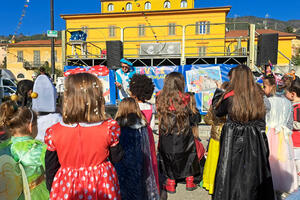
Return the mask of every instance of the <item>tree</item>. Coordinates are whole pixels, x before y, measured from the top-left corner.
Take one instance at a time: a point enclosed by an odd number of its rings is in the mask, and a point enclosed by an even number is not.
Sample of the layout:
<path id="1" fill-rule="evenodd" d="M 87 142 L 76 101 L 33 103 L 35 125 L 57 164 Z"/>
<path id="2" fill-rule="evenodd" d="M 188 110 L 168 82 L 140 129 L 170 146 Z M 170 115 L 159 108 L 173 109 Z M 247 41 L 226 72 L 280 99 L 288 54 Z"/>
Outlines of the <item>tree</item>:
<path id="1" fill-rule="evenodd" d="M 293 56 L 292 59 L 293 63 L 297 66 L 300 66 L 300 49 L 299 49 L 297 54 L 295 55 L 297 56 Z"/>
<path id="2" fill-rule="evenodd" d="M 51 74 L 51 66 L 50 66 L 48 61 L 44 61 L 46 62 L 40 67 L 44 67 L 45 68 L 45 72 L 49 74 Z M 55 71 L 56 76 L 59 77 L 63 76 L 63 74 L 62 70 L 56 68 Z M 34 71 L 36 74 L 40 74 L 39 68 Z"/>
<path id="3" fill-rule="evenodd" d="M 288 33 L 293 33 L 294 32 L 294 28 L 292 26 L 288 26 L 283 30 Z"/>

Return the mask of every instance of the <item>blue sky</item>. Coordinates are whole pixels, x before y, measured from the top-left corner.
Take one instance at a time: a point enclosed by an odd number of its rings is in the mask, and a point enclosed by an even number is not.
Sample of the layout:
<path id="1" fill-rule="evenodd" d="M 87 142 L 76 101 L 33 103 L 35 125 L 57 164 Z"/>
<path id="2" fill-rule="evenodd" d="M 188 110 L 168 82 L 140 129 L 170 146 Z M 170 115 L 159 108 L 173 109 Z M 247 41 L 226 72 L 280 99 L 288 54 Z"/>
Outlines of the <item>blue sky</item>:
<path id="1" fill-rule="evenodd" d="M 287 0 L 283 1 L 267 0 L 254 0 L 250 1 L 244 0 L 195 0 L 195 7 L 199 8 L 204 7 L 224 6 L 231 5 L 232 7 L 228 17 L 241 16 L 250 16 L 265 17 L 266 13 L 271 18 L 287 21 L 288 20 L 296 19 L 300 20 L 300 0 Z M 26 35 L 30 35 L 38 33 L 44 33 L 50 28 L 50 0 L 29 0 L 30 2 L 25 16 L 20 27 L 19 33 L 22 33 Z M 55 29 L 60 30 L 64 29 L 65 25 L 63 20 L 58 16 L 61 14 L 90 13 L 95 13 L 100 12 L 100 0 L 54 0 L 55 18 Z M 0 25 L 0 35 L 8 35 L 14 33 L 22 13 L 23 6 L 26 0 L 1 0 Z"/>

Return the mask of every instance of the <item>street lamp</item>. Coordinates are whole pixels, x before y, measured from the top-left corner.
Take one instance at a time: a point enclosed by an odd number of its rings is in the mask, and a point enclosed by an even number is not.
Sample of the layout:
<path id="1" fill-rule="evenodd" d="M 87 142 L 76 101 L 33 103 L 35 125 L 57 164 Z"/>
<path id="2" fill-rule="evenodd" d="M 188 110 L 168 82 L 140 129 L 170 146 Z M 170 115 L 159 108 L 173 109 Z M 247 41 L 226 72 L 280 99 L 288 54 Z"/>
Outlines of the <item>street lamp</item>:
<path id="1" fill-rule="evenodd" d="M 55 80 L 55 50 L 55 46 L 54 41 L 55 43 L 55 39 L 53 36 L 51 39 L 51 76 L 54 82 Z M 51 29 L 53 32 L 54 28 L 54 3 L 53 1 L 55 0 L 50 0 L 50 19 Z"/>

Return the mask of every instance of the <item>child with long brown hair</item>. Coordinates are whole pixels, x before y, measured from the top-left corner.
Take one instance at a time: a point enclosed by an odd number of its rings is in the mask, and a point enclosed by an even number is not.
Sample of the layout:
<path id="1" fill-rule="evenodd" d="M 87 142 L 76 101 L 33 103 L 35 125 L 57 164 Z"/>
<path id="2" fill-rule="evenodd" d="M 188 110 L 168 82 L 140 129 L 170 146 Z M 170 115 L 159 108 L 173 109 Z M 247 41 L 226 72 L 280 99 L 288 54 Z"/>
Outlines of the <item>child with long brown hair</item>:
<path id="1" fill-rule="evenodd" d="M 65 81 L 65 87 L 63 101 L 63 121 L 58 123 L 46 130 L 45 143 L 48 145 L 46 155 L 46 165 L 47 185 L 50 190 L 51 187 L 50 199 L 102 199 L 120 199 L 119 185 L 117 175 L 114 167 L 110 161 L 118 161 L 121 154 L 119 143 L 120 128 L 116 121 L 111 119 L 107 119 L 104 110 L 104 105 L 105 101 L 103 95 L 102 83 L 97 77 L 91 74 L 83 73 L 69 75 Z"/>
<path id="2" fill-rule="evenodd" d="M 291 102 L 285 97 L 276 92 L 278 90 L 276 82 L 275 77 L 271 76 L 268 76 L 263 79 L 264 90 L 267 97 L 268 95 L 268 101 L 270 105 L 270 109 L 266 115 L 266 134 L 267 134 L 270 152 L 269 160 L 272 174 L 274 189 L 282 193 L 286 192 L 289 193 L 294 192 L 298 187 L 296 164 L 294 159 L 294 155 L 292 139 L 291 135 L 293 127 L 293 108 Z"/>
<path id="3" fill-rule="evenodd" d="M 134 98 L 128 97 L 123 99 L 119 106 L 115 119 L 121 127 L 120 145 L 122 146 L 124 153 L 124 157 L 120 162 L 115 164 L 120 184 L 121 196 L 123 200 L 130 200 L 134 199 L 139 200 L 152 200 L 159 199 L 159 194 L 156 182 L 152 161 L 151 152 L 148 134 L 147 124 L 146 120 Z"/>
<path id="4" fill-rule="evenodd" d="M 196 151 L 196 147 L 191 127 L 195 126 L 189 118 L 191 115 L 191 111 L 189 105 L 190 96 L 184 93 L 185 83 L 183 75 L 177 72 L 172 72 L 165 77 L 163 88 L 157 97 L 156 101 L 157 103 L 157 108 L 159 123 L 159 139 L 158 150 L 161 157 L 159 165 L 162 172 L 167 178 L 166 187 L 167 192 L 171 193 L 175 193 L 176 191 L 175 187 L 177 182 L 185 179 L 186 183 L 186 189 L 190 191 L 195 189 L 198 187 L 194 182 L 194 176 L 200 174 L 200 168 Z"/>
<path id="5" fill-rule="evenodd" d="M 37 134 L 37 116 L 35 112 L 28 108 L 24 107 L 17 107 L 16 103 L 11 101 L 7 101 L 1 104 L 0 109 L 1 116 L 0 119 L 0 126 L 5 128 L 7 132 L 11 137 L 10 139 L 0 143 L 0 153 L 1 165 L 5 167 L 5 161 L 4 157 L 8 155 L 12 157 L 18 165 L 9 167 L 6 172 L 2 173 L 3 168 L 0 171 L 1 176 L 0 180 L 1 190 L 1 198 L 6 199 L 26 199 L 30 198 L 33 200 L 45 200 L 49 199 L 49 193 L 46 187 L 45 176 L 45 167 L 44 160 L 46 149 L 46 145 L 39 141 L 34 139 Z M 17 172 L 21 172 L 23 179 L 22 190 L 15 189 L 12 194 L 8 191 L 17 188 L 17 184 L 11 185 L 14 188 L 7 187 L 10 182 L 5 182 L 9 177 L 2 177 L 6 175 L 13 176 L 14 172 L 18 168 Z M 18 183 L 16 177 L 10 177 L 12 179 Z M 2 196 L 7 195 L 9 196 Z"/>
<path id="6" fill-rule="evenodd" d="M 269 155 L 268 143 L 265 133 L 266 124 L 265 119 L 266 110 L 264 104 L 263 95 L 260 91 L 255 82 L 251 70 L 245 65 L 239 65 L 233 69 L 229 85 L 221 99 L 221 103 L 215 110 L 217 117 L 222 117 L 227 115 L 227 120 L 223 127 L 220 138 L 220 153 L 215 178 L 214 193 L 213 200 L 232 200 L 249 199 L 253 200 L 274 199 L 274 193 L 270 168 L 268 159 Z"/>

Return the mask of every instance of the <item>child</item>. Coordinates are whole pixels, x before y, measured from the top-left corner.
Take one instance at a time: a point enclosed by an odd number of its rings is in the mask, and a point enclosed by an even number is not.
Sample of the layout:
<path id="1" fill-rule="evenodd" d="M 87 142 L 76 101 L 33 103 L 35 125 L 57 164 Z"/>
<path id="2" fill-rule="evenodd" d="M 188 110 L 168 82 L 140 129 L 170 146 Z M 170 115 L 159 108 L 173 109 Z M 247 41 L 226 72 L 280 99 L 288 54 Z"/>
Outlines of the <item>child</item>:
<path id="1" fill-rule="evenodd" d="M 148 102 L 147 101 L 151 99 L 154 89 L 154 85 L 151 78 L 147 77 L 146 75 L 134 74 L 130 80 L 129 89 L 130 92 L 132 97 L 138 102 L 139 107 L 141 111 L 145 117 L 147 122 L 148 133 L 150 145 L 151 155 L 152 161 L 152 165 L 154 172 L 158 189 L 159 187 L 158 168 L 155 147 L 155 143 L 153 135 L 152 127 L 154 127 L 155 123 L 155 118 L 153 105 Z"/>
<path id="2" fill-rule="evenodd" d="M 0 151 L 1 157 L 5 155 L 10 155 L 16 162 L 21 164 L 19 171 L 23 171 L 23 191 L 21 195 L 18 199 L 30 198 L 33 200 L 49 200 L 49 193 L 46 187 L 45 176 L 45 169 L 44 160 L 46 149 L 46 145 L 39 141 L 33 139 L 37 133 L 37 116 L 33 111 L 25 107 L 18 108 L 16 104 L 10 100 L 1 105 L 0 110 L 2 114 L 0 120 L 1 126 L 4 126 L 11 136 L 9 140 L 0 143 Z M 4 188 L 3 184 L 5 185 L 9 183 L 1 183 L 1 194 L 2 194 Z M 5 187 L 8 191 L 11 188 Z M 3 181 L 3 176 L 0 181 L 1 182 Z M 6 169 L 10 171 L 14 169 Z M 6 172 L 7 175 L 10 172 Z"/>
<path id="3" fill-rule="evenodd" d="M 189 107 L 189 95 L 184 93 L 185 83 L 183 75 L 177 72 L 172 72 L 165 77 L 163 89 L 157 97 L 157 107 L 159 123 L 159 139 L 158 150 L 161 157 L 160 166 L 164 175 L 168 178 L 166 182 L 166 188 L 167 192 L 172 193 L 176 192 L 175 186 L 178 181 L 186 180 L 186 190 L 190 191 L 194 190 L 198 187 L 194 182 L 194 176 L 200 174 L 200 168 L 198 160 L 194 138 L 191 127 L 196 125 L 190 121 L 191 111 Z"/>
<path id="4" fill-rule="evenodd" d="M 51 200 L 60 199 L 120 199 L 120 195 L 117 175 L 115 169 L 111 163 L 108 155 L 111 153 L 112 161 L 118 161 L 121 154 L 119 143 L 120 128 L 116 121 L 106 118 L 104 111 L 104 101 L 102 85 L 100 80 L 95 75 L 84 73 L 69 75 L 65 81 L 63 105 L 63 121 L 58 123 L 46 130 L 45 143 L 48 145 L 45 159 L 46 163 L 46 176 L 48 189 L 51 188 L 50 197 Z"/>
<path id="5" fill-rule="evenodd" d="M 293 126 L 293 130 L 292 137 L 296 164 L 298 177 L 298 181 L 300 184 L 300 80 L 296 79 L 298 80 L 293 81 L 290 87 L 291 88 L 287 88 L 287 92 L 286 94 L 287 98 L 293 102 L 293 109 L 294 113 L 293 120 L 294 118 Z"/>
<path id="6" fill-rule="evenodd" d="M 209 143 L 208 148 L 208 153 L 207 158 L 205 164 L 203 175 L 203 187 L 208 190 L 209 194 L 213 194 L 214 192 L 214 187 L 215 175 L 219 156 L 220 144 L 219 139 L 220 141 L 220 136 L 222 129 L 223 126 L 226 120 L 226 117 L 219 118 L 215 116 L 213 109 L 213 106 L 218 106 L 218 102 L 214 102 L 215 105 L 211 105 L 206 116 L 204 118 L 205 123 L 209 125 L 211 125 L 211 130 Z M 221 87 L 221 89 L 226 89 L 229 83 L 228 82 L 224 82 Z"/>
<path id="7" fill-rule="evenodd" d="M 45 133 L 48 128 L 62 120 L 62 118 L 60 114 L 56 112 L 56 105 L 57 95 L 56 90 L 50 79 L 49 79 L 47 75 L 39 75 L 35 81 L 34 84 L 33 88 L 33 92 L 37 93 L 38 94 L 37 98 L 32 99 L 32 109 L 37 112 L 38 112 L 38 133 L 36 139 L 41 141 L 44 142 Z"/>
<path id="8" fill-rule="evenodd" d="M 262 94 L 254 81 L 253 75 L 250 69 L 244 65 L 239 65 L 233 69 L 229 85 L 221 99 L 220 105 L 215 110 L 217 117 L 222 117 L 227 115 L 227 120 L 223 126 L 220 138 L 220 151 L 215 178 L 214 187 L 214 193 L 213 200 L 230 200 L 249 199 L 253 200 L 274 199 L 274 193 L 270 168 L 268 158 L 268 145 L 265 133 L 265 108 Z"/>
<path id="9" fill-rule="evenodd" d="M 146 120 L 134 98 L 127 98 L 123 99 L 119 106 L 116 116 L 116 120 L 121 127 L 120 145 L 121 145 L 124 151 L 124 158 L 119 163 L 115 164 L 120 184 L 121 195 L 123 200 L 152 200 L 159 199 L 159 195 L 152 164 L 152 160 Z"/>
<path id="10" fill-rule="evenodd" d="M 294 159 L 293 145 L 291 136 L 293 125 L 293 110 L 290 101 L 283 96 L 276 95 L 276 82 L 274 76 L 268 76 L 263 79 L 264 90 L 266 95 L 270 103 L 270 111 L 266 115 L 266 126 L 267 124 L 266 132 L 268 139 L 270 154 L 269 159 L 272 175 L 274 189 L 280 192 L 286 192 L 290 193 L 295 191 L 298 187 L 297 178 L 296 167 Z"/>

